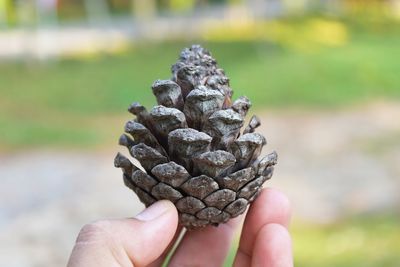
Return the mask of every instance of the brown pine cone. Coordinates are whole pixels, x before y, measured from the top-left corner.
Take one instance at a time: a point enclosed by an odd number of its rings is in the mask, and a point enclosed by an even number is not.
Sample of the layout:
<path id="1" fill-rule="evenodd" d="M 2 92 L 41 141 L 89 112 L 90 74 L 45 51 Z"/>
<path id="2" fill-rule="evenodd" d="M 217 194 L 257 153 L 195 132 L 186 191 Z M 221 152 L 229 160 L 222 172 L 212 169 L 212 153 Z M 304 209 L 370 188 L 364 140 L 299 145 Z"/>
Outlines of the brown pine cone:
<path id="1" fill-rule="evenodd" d="M 129 149 L 130 154 L 142 165 L 134 164 L 119 152 L 115 159 L 115 166 L 122 168 L 125 185 L 134 191 L 147 207 L 158 200 L 166 199 L 172 201 L 178 209 L 181 224 L 190 229 L 223 223 L 243 213 L 247 207 L 257 196 L 264 182 L 271 178 L 278 156 L 275 151 L 260 159 L 258 158 L 266 141 L 262 135 L 254 132 L 261 122 L 256 116 L 252 117 L 242 133 L 240 132 L 251 103 L 247 97 L 241 97 L 232 103 L 232 90 L 229 86 L 229 80 L 222 69 L 218 68 L 216 61 L 207 50 L 196 44 L 183 50 L 177 63 L 172 66 L 172 80 L 157 80 L 151 88 L 159 103 L 149 112 L 141 105 L 135 102 L 127 109 L 137 118 L 126 122 L 125 131 L 118 142 Z"/>

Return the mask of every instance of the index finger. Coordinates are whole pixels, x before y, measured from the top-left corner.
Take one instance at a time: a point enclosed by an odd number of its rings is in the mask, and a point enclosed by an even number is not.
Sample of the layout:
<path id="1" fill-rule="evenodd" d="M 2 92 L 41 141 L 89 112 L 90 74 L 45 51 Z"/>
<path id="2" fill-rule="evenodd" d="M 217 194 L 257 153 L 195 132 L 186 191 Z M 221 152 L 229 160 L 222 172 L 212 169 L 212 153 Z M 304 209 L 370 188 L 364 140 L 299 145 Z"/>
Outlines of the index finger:
<path id="1" fill-rule="evenodd" d="M 265 188 L 260 194 L 251 206 L 247 214 L 242 231 L 238 250 L 236 256 L 234 266 L 250 266 L 251 257 L 258 232 L 266 225 L 272 223 L 281 225 L 285 227 L 288 227 L 290 220 L 290 204 L 288 198 L 282 193 L 277 190 L 269 188 Z"/>

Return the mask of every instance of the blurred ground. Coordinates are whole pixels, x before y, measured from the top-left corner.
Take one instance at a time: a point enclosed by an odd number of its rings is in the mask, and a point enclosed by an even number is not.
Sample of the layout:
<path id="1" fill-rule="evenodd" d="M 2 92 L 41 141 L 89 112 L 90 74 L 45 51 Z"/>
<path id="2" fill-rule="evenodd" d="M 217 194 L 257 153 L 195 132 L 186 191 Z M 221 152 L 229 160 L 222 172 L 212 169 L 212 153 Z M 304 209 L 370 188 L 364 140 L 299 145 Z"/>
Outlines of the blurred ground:
<path id="1" fill-rule="evenodd" d="M 343 231 L 362 238 L 357 248 L 368 252 L 369 242 L 376 242 L 367 235 L 371 226 L 351 227 L 347 223 L 344 229 L 322 230 L 333 223 L 361 216 L 392 214 L 393 219 L 398 221 L 400 177 L 400 125 L 392 120 L 400 116 L 400 103 L 381 102 L 337 111 L 264 111 L 261 116 L 263 121 L 262 130 L 271 145 L 267 146 L 264 152 L 274 149 L 279 152 L 279 164 L 269 186 L 277 187 L 289 195 L 294 207 L 294 220 L 304 222 L 294 226 L 295 240 L 300 241 L 298 265 L 314 266 L 307 256 L 314 249 L 325 243 L 328 238 L 323 232 L 331 233 L 331 238 L 345 238 Z M 83 224 L 100 218 L 132 216 L 143 208 L 134 195 L 123 186 L 120 171 L 113 167 L 113 157 L 116 152 L 112 150 L 98 151 L 31 150 L 0 155 L 0 174 L 2 181 L 0 196 L 0 209 L 2 213 L 0 219 L 0 266 L 18 267 L 33 266 L 64 266 L 78 231 Z M 390 224 L 388 231 L 383 230 L 378 239 L 387 241 L 382 244 L 384 253 L 376 256 L 375 264 L 386 262 L 388 266 L 397 266 L 390 263 L 400 261 L 398 247 L 392 247 L 393 240 L 400 235 L 399 224 Z M 343 240 L 344 248 L 338 248 L 325 257 L 331 257 L 346 253 L 348 242 L 353 242 L 352 238 Z M 367 266 L 369 257 L 366 253 L 355 266 Z M 319 266 L 328 264 L 319 262 L 318 257 L 313 261 Z M 310 238 L 316 243 L 310 245 Z M 315 226 L 310 231 L 310 223 Z"/>

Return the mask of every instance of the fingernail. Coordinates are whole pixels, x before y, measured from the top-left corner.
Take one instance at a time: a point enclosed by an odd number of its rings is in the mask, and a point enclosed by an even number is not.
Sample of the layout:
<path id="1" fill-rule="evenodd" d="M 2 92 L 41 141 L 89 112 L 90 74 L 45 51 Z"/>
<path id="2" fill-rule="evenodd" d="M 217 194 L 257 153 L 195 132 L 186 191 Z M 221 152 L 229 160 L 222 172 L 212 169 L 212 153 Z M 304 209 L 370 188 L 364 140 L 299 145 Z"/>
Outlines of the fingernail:
<path id="1" fill-rule="evenodd" d="M 169 209 L 169 207 L 165 201 L 158 201 L 147 208 L 137 215 L 135 218 L 140 220 L 143 221 L 148 221 L 153 220 L 167 212 Z"/>

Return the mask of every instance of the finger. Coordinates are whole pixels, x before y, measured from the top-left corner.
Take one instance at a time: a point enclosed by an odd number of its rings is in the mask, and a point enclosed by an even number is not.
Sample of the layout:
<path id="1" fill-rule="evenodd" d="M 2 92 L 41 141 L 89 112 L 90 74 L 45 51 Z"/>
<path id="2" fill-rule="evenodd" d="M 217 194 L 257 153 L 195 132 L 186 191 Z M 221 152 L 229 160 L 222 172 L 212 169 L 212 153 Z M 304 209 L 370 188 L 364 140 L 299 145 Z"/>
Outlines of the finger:
<path id="1" fill-rule="evenodd" d="M 283 226 L 279 224 L 267 224 L 262 227 L 258 233 L 254 246 L 251 264 L 252 267 L 293 267 L 293 263 L 292 248 L 291 239 L 287 229 Z"/>
<path id="2" fill-rule="evenodd" d="M 124 236 L 123 242 L 128 254 L 135 266 L 142 266 L 147 265 L 156 260 L 166 249 L 171 242 L 176 233 L 178 224 L 178 215 L 175 206 L 169 201 L 158 201 L 140 214 L 135 218 L 143 221 L 141 227 L 136 229 L 131 228 L 131 232 L 132 236 L 130 238 L 129 233 L 123 234 Z M 161 210 L 165 211 L 154 220 L 154 214 L 159 214 Z M 136 239 L 133 243 L 132 237 L 136 234 Z"/>
<path id="3" fill-rule="evenodd" d="M 272 223 L 280 224 L 286 227 L 289 225 L 290 219 L 290 206 L 289 201 L 284 194 L 274 189 L 267 188 L 263 190 L 257 198 L 252 204 L 247 214 L 244 224 L 237 253 L 234 264 L 234 266 L 240 267 L 245 266 L 250 266 L 252 252 L 258 231 L 265 225 Z"/>
<path id="4" fill-rule="evenodd" d="M 89 266 L 98 266 L 98 267 L 119 265 L 124 266 L 132 266 L 139 267 L 148 265 L 159 257 L 167 247 L 176 232 L 178 220 L 177 212 L 174 205 L 168 201 L 159 201 L 154 204 L 132 219 L 108 220 L 100 221 L 87 225 L 81 230 L 71 256 L 68 267 Z"/>
<path id="5" fill-rule="evenodd" d="M 187 231 L 176 251 L 172 257 L 169 266 L 173 267 L 184 266 L 198 266 L 219 267 L 223 265 L 231 244 L 235 229 L 240 222 L 241 217 L 230 220 L 227 224 L 221 224 L 217 227 L 213 226 L 208 226 L 203 229 L 192 231 Z"/>

